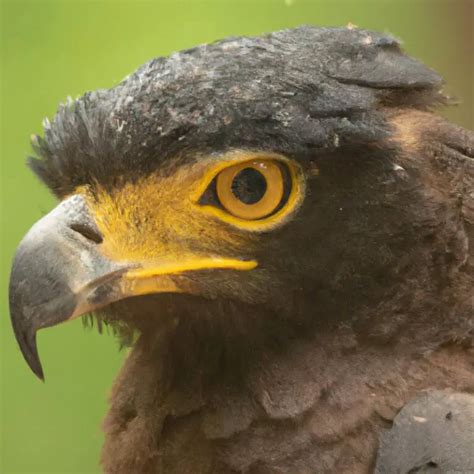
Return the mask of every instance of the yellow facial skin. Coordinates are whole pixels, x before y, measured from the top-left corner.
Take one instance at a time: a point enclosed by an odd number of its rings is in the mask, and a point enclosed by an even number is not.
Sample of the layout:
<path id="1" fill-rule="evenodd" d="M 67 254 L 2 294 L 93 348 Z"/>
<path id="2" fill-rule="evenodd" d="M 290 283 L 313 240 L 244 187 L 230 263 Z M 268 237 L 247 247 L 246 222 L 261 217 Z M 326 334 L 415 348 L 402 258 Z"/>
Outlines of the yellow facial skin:
<path id="1" fill-rule="evenodd" d="M 184 291 L 173 277 L 187 272 L 217 269 L 248 271 L 258 267 L 258 262 L 251 257 L 259 232 L 271 230 L 287 221 L 301 203 L 304 192 L 304 181 L 300 167 L 279 154 L 268 153 L 233 152 L 219 157 L 200 158 L 195 164 L 182 165 L 171 175 L 152 174 L 135 183 L 126 182 L 109 192 L 99 187 L 78 189 L 77 192 L 85 196 L 96 223 L 103 236 L 101 251 L 105 256 L 115 261 L 139 265 L 123 276 L 121 283 L 123 293 L 128 296 L 169 291 Z M 200 205 L 199 200 L 217 174 L 225 168 L 257 159 L 283 162 L 288 168 L 291 181 L 291 190 L 286 204 L 274 214 L 257 220 L 248 220 L 235 217 L 224 210 L 210 205 Z"/>

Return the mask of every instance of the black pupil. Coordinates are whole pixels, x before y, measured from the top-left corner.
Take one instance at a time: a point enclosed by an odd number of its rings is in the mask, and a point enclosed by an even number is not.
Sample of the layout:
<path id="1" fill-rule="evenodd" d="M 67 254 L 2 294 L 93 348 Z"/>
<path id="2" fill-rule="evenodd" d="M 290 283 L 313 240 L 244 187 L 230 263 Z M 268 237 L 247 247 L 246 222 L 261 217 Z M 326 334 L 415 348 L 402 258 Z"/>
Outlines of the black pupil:
<path id="1" fill-rule="evenodd" d="M 236 175 L 232 182 L 232 192 L 235 196 L 238 199 L 244 203 L 250 205 L 259 202 L 265 194 L 267 189 L 267 185 L 265 177 L 257 170 L 253 168 L 245 168 Z"/>

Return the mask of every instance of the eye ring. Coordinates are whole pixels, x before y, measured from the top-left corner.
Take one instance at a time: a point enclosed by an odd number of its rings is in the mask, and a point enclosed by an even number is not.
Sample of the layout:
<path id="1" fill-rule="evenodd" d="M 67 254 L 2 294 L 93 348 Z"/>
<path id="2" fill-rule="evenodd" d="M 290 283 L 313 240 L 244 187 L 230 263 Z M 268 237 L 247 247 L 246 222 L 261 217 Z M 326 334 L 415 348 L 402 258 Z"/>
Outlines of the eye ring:
<path id="1" fill-rule="evenodd" d="M 249 220 L 257 220 L 268 216 L 274 212 L 280 204 L 284 195 L 284 177 L 280 165 L 274 161 L 266 160 L 255 160 L 234 165 L 223 170 L 217 175 L 216 184 L 216 188 L 217 196 L 221 204 L 227 212 L 238 218 Z M 245 174 L 255 182 L 264 180 L 265 188 L 257 200 L 249 203 L 246 202 L 237 195 L 235 188 L 239 186 L 238 180 L 239 176 L 243 176 L 247 170 L 255 170 L 256 173 Z M 242 177 L 239 181 L 243 181 Z"/>
<path id="2" fill-rule="evenodd" d="M 190 196 L 193 204 L 197 205 L 199 210 L 207 215 L 240 229 L 253 232 L 266 232 L 282 225 L 289 220 L 300 206 L 305 196 L 306 182 L 303 170 L 298 162 L 280 154 L 269 152 L 232 151 L 221 156 L 217 162 L 215 155 L 204 165 L 206 168 Z M 217 182 L 220 174 L 229 169 L 235 169 L 234 177 L 255 162 L 274 165 L 280 171 L 283 188 L 283 194 L 279 202 L 274 209 L 267 213 L 262 212 L 263 217 L 250 219 L 238 217 L 221 202 L 217 192 Z M 241 189 L 235 194 L 247 204 L 254 204 L 263 197 L 263 192 L 260 187 L 260 194 L 253 192 L 247 193 L 245 187 L 243 193 Z M 251 168 L 247 171 L 260 172 L 261 168 L 257 170 Z M 232 189 L 232 184 L 228 184 L 227 189 Z M 234 168 L 241 165 L 240 171 Z M 266 180 L 265 191 L 269 186 Z"/>

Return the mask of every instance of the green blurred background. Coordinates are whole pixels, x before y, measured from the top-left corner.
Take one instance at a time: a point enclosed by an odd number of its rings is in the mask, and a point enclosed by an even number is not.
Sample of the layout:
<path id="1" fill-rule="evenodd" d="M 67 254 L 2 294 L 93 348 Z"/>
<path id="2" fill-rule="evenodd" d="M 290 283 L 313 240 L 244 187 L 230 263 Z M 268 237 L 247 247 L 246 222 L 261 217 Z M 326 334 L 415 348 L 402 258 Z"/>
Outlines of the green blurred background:
<path id="1" fill-rule="evenodd" d="M 1 373 L 0 470 L 1 474 L 22 473 L 99 473 L 98 460 L 102 437 L 99 426 L 106 409 L 107 393 L 124 356 L 111 335 L 99 335 L 96 330 L 84 330 L 80 320 L 39 334 L 39 345 L 47 380 L 43 385 L 30 373 L 19 352 L 10 326 L 7 298 L 8 274 L 15 247 L 32 223 L 54 206 L 54 200 L 23 164 L 29 151 L 29 135 L 41 132 L 42 117 L 53 115 L 58 103 L 70 95 L 74 97 L 88 90 L 112 86 L 142 63 L 153 57 L 230 35 L 252 35 L 302 24 L 341 26 L 351 22 L 359 26 L 390 32 L 403 39 L 406 50 L 440 72 L 448 82 L 447 91 L 462 100 L 462 105 L 442 112 L 450 119 L 473 129 L 473 4 L 470 0 L 344 1 L 297 0 L 143 1 L 3 1 L 1 12 L 1 245 Z"/>

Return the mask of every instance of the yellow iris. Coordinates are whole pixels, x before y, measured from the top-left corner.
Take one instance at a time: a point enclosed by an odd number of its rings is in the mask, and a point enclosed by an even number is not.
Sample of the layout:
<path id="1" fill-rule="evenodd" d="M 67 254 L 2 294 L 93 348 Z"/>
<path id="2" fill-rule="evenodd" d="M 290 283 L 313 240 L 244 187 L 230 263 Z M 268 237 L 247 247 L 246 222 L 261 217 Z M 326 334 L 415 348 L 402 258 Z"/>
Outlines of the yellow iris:
<path id="1" fill-rule="evenodd" d="M 284 180 L 280 165 L 273 161 L 265 160 L 257 160 L 249 162 L 240 163 L 225 169 L 218 174 L 216 186 L 217 195 L 221 204 L 228 212 L 237 217 L 250 220 L 260 219 L 273 213 L 281 202 L 284 191 Z M 260 178 L 260 183 L 263 183 L 263 191 L 259 197 L 253 202 L 248 203 L 236 195 L 234 191 L 234 185 L 239 176 L 242 172 L 247 170 L 253 170 Z"/>

